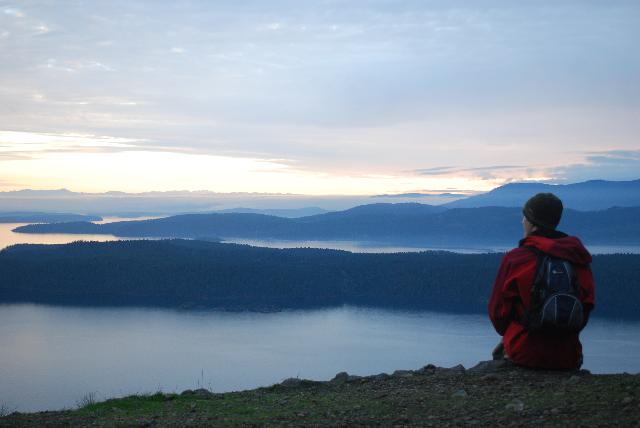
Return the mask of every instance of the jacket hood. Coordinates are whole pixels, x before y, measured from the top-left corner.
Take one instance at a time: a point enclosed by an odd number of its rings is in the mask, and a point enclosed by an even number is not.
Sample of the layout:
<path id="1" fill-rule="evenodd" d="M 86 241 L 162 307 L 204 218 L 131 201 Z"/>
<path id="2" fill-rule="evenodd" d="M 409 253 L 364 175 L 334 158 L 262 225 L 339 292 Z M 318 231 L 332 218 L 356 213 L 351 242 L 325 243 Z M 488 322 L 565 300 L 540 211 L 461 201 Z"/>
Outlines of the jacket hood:
<path id="1" fill-rule="evenodd" d="M 525 246 L 534 247 L 545 253 L 568 261 L 580 265 L 587 265 L 591 263 L 592 259 L 591 255 L 578 238 L 571 236 L 565 236 L 557 238 L 550 238 L 542 236 L 537 236 L 533 235 L 527 237 L 520 241 L 520 247 Z"/>

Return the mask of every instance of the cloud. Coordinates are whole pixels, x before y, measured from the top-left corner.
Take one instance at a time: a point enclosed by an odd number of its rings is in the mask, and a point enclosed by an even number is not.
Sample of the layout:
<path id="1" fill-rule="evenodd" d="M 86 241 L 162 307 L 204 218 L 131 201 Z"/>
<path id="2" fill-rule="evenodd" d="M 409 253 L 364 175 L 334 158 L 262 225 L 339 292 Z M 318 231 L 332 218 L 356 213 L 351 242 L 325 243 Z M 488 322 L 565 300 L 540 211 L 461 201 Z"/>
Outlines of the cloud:
<path id="1" fill-rule="evenodd" d="M 44 63 L 39 65 L 38 68 L 71 72 L 76 72 L 85 70 L 94 71 L 114 71 L 116 70 L 112 67 L 99 61 L 91 60 L 71 60 L 61 61 L 54 58 L 49 58 Z"/>
<path id="2" fill-rule="evenodd" d="M 20 8 L 0 8 L 0 128 L 59 135 L 71 133 L 129 138 L 135 148 L 68 146 L 42 150 L 147 150 L 287 160 L 302 169 L 349 176 L 377 173 L 443 181 L 456 176 L 499 182 L 530 177 L 550 178 L 543 169 L 553 162 L 564 165 L 565 174 L 620 173 L 607 165 L 610 159 L 587 158 L 577 151 L 634 148 L 640 131 L 638 112 L 640 108 L 640 54 L 634 43 L 640 38 L 640 3 L 633 1 L 597 2 L 540 0 L 535 2 L 479 1 L 328 2 L 303 2 L 292 0 L 225 2 L 141 2 L 106 2 L 20 3 Z M 397 190 L 419 187 L 401 182 Z M 554 177 L 563 172 L 552 164 Z"/>
<path id="3" fill-rule="evenodd" d="M 569 183 L 594 179 L 595 178 L 606 178 L 612 180 L 634 180 L 640 178 L 640 150 L 610 150 L 606 151 L 587 152 L 583 162 L 550 169 L 550 174 L 554 176 L 554 181 L 560 183 Z"/>
<path id="4" fill-rule="evenodd" d="M 132 139 L 80 134 L 60 134 L 4 131 L 0 131 L 0 160 L 23 160 L 36 158 L 48 153 L 65 152 L 116 152 L 132 150 L 141 150 L 141 141 Z"/>
<path id="5" fill-rule="evenodd" d="M 629 163 L 634 163 L 640 160 L 640 150 L 607 150 L 609 151 L 589 152 L 586 158 L 590 163 L 605 164 L 613 164 L 617 165 Z"/>
<path id="6" fill-rule="evenodd" d="M 471 167 L 465 167 L 443 166 L 412 170 L 412 172 L 421 175 L 435 175 L 433 176 L 442 175 L 469 174 L 482 173 L 483 176 L 487 173 L 491 173 L 508 170 L 520 170 L 527 167 L 520 165 L 491 165 L 493 166 Z"/>
<path id="7" fill-rule="evenodd" d="M 609 95 L 620 93 L 608 72 L 593 75 L 608 60 L 620 60 L 610 46 L 624 50 L 632 36 L 626 26 L 634 7 L 596 10 L 570 2 L 561 7 L 550 7 L 551 2 L 541 7 L 483 7 L 475 2 L 461 1 L 453 8 L 445 2 L 410 2 L 394 6 L 375 2 L 365 6 L 334 3 L 319 5 L 280 1 L 267 8 L 251 0 L 243 8 L 223 3 L 194 3 L 180 6 L 137 4 L 102 5 L 88 10 L 80 5 L 68 4 L 63 15 L 57 9 L 44 6 L 29 12 L 49 27 L 62 29 L 50 40 L 26 39 L 32 61 L 45 53 L 56 62 L 49 67 L 87 72 L 87 81 L 53 81 L 54 76 L 40 78 L 41 87 L 57 84 L 69 92 L 96 91 L 95 82 L 99 77 L 102 90 L 124 95 L 130 90 L 160 96 L 169 111 L 171 98 L 204 98 L 207 112 L 223 120 L 262 121 L 330 126 L 389 124 L 465 109 L 502 109 L 509 106 L 554 105 L 579 96 L 600 102 L 602 97 L 594 92 L 601 88 Z M 104 80 L 90 71 L 118 71 L 117 78 Z M 566 40 L 572 52 L 559 52 L 557 39 Z M 609 33 L 612 26 L 618 31 L 611 34 L 612 40 L 599 36 L 598 30 Z M 140 73 L 143 65 L 153 67 L 158 73 Z M 166 55 L 166 49 L 185 58 L 179 60 Z M 581 64 L 579 79 L 575 78 L 575 64 Z M 635 76 L 614 76 L 631 82 Z M 92 16 L 106 17 L 102 20 L 86 19 Z M 623 60 L 634 66 L 634 57 Z M 107 39 L 112 45 L 99 45 Z M 159 43 L 169 47 L 158 49 Z"/>
<path id="8" fill-rule="evenodd" d="M 50 32 L 52 30 L 47 26 L 42 24 L 36 26 L 35 29 L 38 35 L 39 34 L 46 34 Z"/>
<path id="9" fill-rule="evenodd" d="M 409 172 L 420 175 L 433 176 L 463 176 L 483 180 L 496 180 L 502 183 L 525 181 L 539 181 L 553 183 L 572 183 L 596 179 L 623 180 L 634 180 L 640 178 L 640 150 L 632 150 L 616 149 L 612 150 L 583 152 L 581 160 L 564 165 L 548 165 L 541 164 L 528 166 L 520 165 L 497 165 L 474 167 L 441 166 L 414 170 Z M 553 158 L 544 160 L 549 163 L 553 162 Z"/>
<path id="10" fill-rule="evenodd" d="M 5 8 L 3 11 L 5 15 L 8 15 L 17 18 L 23 18 L 26 16 L 25 15 L 21 10 L 14 8 Z"/>
<path id="11" fill-rule="evenodd" d="M 456 167 L 450 166 L 440 166 L 438 167 L 433 167 L 414 170 L 410 172 L 416 173 L 422 175 L 445 175 L 450 173 L 456 170 Z"/>
<path id="12" fill-rule="evenodd" d="M 29 156 L 20 151 L 4 152 L 0 146 L 0 162 L 10 160 L 27 160 L 32 159 L 32 156 Z"/>

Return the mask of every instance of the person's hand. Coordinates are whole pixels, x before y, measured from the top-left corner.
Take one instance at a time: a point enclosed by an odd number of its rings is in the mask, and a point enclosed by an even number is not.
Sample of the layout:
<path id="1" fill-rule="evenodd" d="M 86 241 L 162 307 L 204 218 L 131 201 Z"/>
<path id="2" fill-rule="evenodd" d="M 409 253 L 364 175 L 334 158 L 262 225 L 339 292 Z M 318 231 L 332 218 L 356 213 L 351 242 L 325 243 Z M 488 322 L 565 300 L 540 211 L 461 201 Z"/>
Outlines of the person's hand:
<path id="1" fill-rule="evenodd" d="M 496 346 L 492 352 L 493 361 L 494 360 L 501 360 L 505 358 L 505 354 L 504 345 L 502 341 L 502 339 L 497 346 Z"/>

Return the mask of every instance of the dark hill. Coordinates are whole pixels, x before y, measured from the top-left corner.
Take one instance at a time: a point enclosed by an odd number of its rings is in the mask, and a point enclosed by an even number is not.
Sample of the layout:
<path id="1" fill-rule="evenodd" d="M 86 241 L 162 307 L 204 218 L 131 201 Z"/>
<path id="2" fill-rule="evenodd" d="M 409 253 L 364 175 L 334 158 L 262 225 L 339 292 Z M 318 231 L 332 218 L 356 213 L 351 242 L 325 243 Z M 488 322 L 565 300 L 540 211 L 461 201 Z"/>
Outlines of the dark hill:
<path id="1" fill-rule="evenodd" d="M 328 213 L 324 216 L 325 218 L 336 217 L 343 217 L 367 215 L 373 215 L 377 216 L 381 215 L 402 216 L 416 216 L 437 213 L 447 210 L 445 208 L 426 204 L 416 203 L 375 203 L 357 206 L 343 211 Z"/>
<path id="2" fill-rule="evenodd" d="M 281 230 L 285 230 L 287 226 L 293 223 L 290 219 L 260 214 L 242 213 L 216 213 L 212 214 L 187 214 L 155 219 L 113 222 L 105 224 L 98 224 L 87 222 L 77 222 L 50 224 L 37 224 L 18 227 L 14 231 L 24 233 L 68 233 L 91 234 L 112 234 L 116 236 L 139 237 L 212 237 L 224 235 L 229 236 L 252 236 L 256 235 L 267 236 L 275 235 Z"/>
<path id="3" fill-rule="evenodd" d="M 522 207 L 528 198 L 539 192 L 552 192 L 562 199 L 565 207 L 583 211 L 596 210 L 602 210 L 613 207 L 627 207 L 640 206 L 640 179 L 629 181 L 616 181 L 596 180 L 564 185 L 553 185 L 541 183 L 512 183 L 501 186 L 489 192 L 448 203 L 443 206 L 450 208 L 467 208 L 491 206 Z"/>
<path id="4" fill-rule="evenodd" d="M 283 250 L 197 241 L 149 241 L 79 242 L 63 245 L 15 245 L 0 252 L 0 302 L 25 302 L 86 305 L 120 305 L 270 310 L 274 309 L 331 306 L 343 304 L 469 312 L 485 312 L 489 293 L 501 258 L 500 254 L 461 254 L 442 252 L 367 254 L 315 249 L 289 249 Z M 636 318 L 640 315 L 640 255 L 602 255 L 594 257 L 593 267 L 597 286 L 596 315 L 601 316 Z"/>
<path id="5" fill-rule="evenodd" d="M 227 214 L 194 214 L 174 216 L 160 219 L 118 222 L 99 225 L 85 222 L 29 225 L 14 229 L 22 233 L 75 233 L 108 234 L 124 237 L 166 237 L 195 238 L 210 237 L 256 239 L 309 240 L 352 240 L 418 244 L 426 246 L 441 245 L 513 245 L 522 237 L 521 208 L 489 207 L 448 209 L 419 204 L 373 204 L 356 207 L 348 210 L 292 219 L 256 214 L 231 213 Z M 640 243 L 640 207 L 631 207 L 589 212 L 583 212 L 567 209 L 560 225 L 561 230 L 581 237 L 589 244 L 613 245 L 618 244 L 636 245 Z"/>

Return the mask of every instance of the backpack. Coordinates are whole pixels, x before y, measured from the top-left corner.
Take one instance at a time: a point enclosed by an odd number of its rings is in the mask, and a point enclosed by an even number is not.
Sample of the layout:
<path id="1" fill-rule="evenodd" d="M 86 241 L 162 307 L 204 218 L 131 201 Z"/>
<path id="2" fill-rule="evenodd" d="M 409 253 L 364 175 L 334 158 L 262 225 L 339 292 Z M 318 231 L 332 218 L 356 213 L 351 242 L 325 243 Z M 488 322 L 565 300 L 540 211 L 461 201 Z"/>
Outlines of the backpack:
<path id="1" fill-rule="evenodd" d="M 531 309 L 524 314 L 523 324 L 528 331 L 540 331 L 546 334 L 555 334 L 578 333 L 584 326 L 584 307 L 580 299 L 579 287 L 574 269 L 570 262 L 547 254 L 535 248 L 531 247 L 537 255 L 537 267 L 531 291 Z"/>

